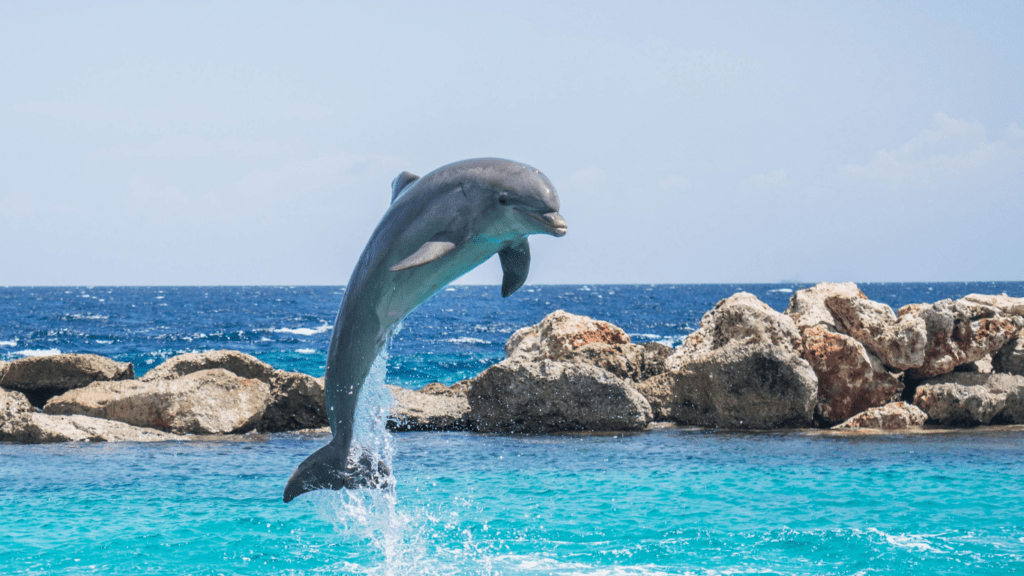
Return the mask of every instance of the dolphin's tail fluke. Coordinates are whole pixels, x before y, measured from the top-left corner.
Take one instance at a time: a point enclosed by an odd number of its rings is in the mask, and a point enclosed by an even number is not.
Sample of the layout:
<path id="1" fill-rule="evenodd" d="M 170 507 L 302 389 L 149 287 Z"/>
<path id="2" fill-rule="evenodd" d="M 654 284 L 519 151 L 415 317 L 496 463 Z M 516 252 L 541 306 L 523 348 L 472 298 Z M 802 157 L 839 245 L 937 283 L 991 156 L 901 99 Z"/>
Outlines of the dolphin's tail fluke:
<path id="1" fill-rule="evenodd" d="M 390 469 L 386 463 L 363 451 L 356 451 L 360 455 L 355 459 L 349 457 L 348 441 L 338 434 L 330 443 L 316 451 L 302 462 L 293 473 L 285 488 L 283 499 L 286 503 L 307 492 L 324 489 L 336 490 L 366 487 L 385 488 L 391 485 L 392 480 Z"/>

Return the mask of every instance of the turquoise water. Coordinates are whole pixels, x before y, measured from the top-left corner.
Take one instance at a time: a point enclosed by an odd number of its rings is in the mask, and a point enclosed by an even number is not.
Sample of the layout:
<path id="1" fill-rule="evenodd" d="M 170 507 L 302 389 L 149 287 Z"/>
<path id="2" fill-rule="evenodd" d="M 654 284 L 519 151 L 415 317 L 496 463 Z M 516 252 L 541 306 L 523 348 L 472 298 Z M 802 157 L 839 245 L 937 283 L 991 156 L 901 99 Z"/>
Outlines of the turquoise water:
<path id="1" fill-rule="evenodd" d="M 287 505 L 279 500 L 283 485 L 297 459 L 322 445 L 326 438 L 282 435 L 221 442 L 0 446 L 2 515 L 0 561 L 5 573 L 42 574 L 1006 574 L 1024 570 L 1024 431 L 990 429 L 920 435 L 840 436 L 811 432 L 745 434 L 667 429 L 632 435 L 497 436 L 462 433 L 412 433 L 394 436 L 396 492 L 313 493 Z"/>

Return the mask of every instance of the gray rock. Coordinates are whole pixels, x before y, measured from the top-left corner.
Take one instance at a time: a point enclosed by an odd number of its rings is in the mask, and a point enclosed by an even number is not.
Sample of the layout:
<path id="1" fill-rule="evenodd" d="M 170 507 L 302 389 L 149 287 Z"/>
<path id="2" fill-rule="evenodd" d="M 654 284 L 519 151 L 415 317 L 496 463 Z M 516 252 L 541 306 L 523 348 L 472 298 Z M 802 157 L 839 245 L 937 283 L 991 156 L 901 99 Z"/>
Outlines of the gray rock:
<path id="1" fill-rule="evenodd" d="M 623 431 L 644 429 L 652 418 L 650 405 L 627 380 L 617 377 L 605 370 L 589 364 L 546 360 L 532 362 L 513 357 L 490 367 L 473 379 L 467 395 L 470 407 L 470 419 L 480 431 L 547 432 L 565 430 Z"/>
<path id="2" fill-rule="evenodd" d="M 636 381 L 642 381 L 657 375 L 663 373 L 667 370 L 666 363 L 667 358 L 675 351 L 671 347 L 657 342 L 647 342 L 642 345 L 644 349 L 644 364 L 641 373 L 641 377 Z"/>
<path id="3" fill-rule="evenodd" d="M 89 354 L 60 354 L 48 356 L 20 359 L 9 363 L 0 380 L 0 387 L 25 393 L 30 402 L 36 406 L 42 406 L 49 398 L 70 390 L 83 387 L 97 381 L 115 381 L 135 378 L 132 363 L 121 363 L 105 357 Z"/>
<path id="4" fill-rule="evenodd" d="M 817 398 L 817 379 L 809 364 L 788 347 L 761 344 L 738 344 L 688 355 L 673 355 L 678 362 L 671 370 L 637 384 L 637 389 L 649 400 L 656 420 L 670 420 L 686 425 L 741 429 L 767 429 L 811 426 Z"/>
<path id="5" fill-rule="evenodd" d="M 271 393 L 269 404 L 257 426 L 258 430 L 266 432 L 280 432 L 294 430 L 316 428 L 328 425 L 324 396 L 324 382 L 322 378 L 317 378 L 303 373 L 275 370 L 269 382 L 264 381 L 269 385 Z"/>
<path id="6" fill-rule="evenodd" d="M 641 380 L 645 371 L 646 351 L 643 346 L 634 344 L 617 344 L 613 345 L 601 342 L 596 342 L 583 345 L 558 359 L 574 362 L 582 362 L 602 368 L 621 378 L 628 379 L 635 382 Z"/>
<path id="7" fill-rule="evenodd" d="M 22 414 L 36 412 L 22 392 L 8 390 L 0 388 L 0 427 L 8 420 Z"/>
<path id="8" fill-rule="evenodd" d="M 894 402 L 881 406 L 871 408 L 852 417 L 838 425 L 832 429 L 853 429 L 862 428 L 886 430 L 900 430 L 916 428 L 921 428 L 929 417 L 916 406 L 903 402 Z"/>
<path id="9" fill-rule="evenodd" d="M 250 355 L 232 350 L 214 350 L 198 353 L 187 353 L 170 358 L 152 369 L 139 379 L 143 381 L 166 380 L 173 380 L 189 374 L 204 370 L 220 368 L 231 372 L 240 377 L 260 380 L 269 383 L 276 375 L 276 370 L 271 366 Z"/>
<path id="10" fill-rule="evenodd" d="M 9 365 L 9 363 L 5 361 L 1 360 L 0 361 L 0 381 L 2 381 Z"/>
<path id="11" fill-rule="evenodd" d="M 513 334 L 505 345 L 506 359 L 518 358 L 526 361 L 554 360 L 563 359 L 582 346 L 593 343 L 602 343 L 612 345 L 630 344 L 630 340 L 624 331 L 610 323 L 558 310 L 549 314 L 536 325 L 520 329 Z"/>
<path id="12" fill-rule="evenodd" d="M 80 415 L 64 416 L 55 416 L 32 411 L 19 414 L 0 423 L 0 441 L 29 444 L 80 441 L 102 442 L 100 441 L 125 441 L 138 442 L 180 440 L 187 438 L 150 429 L 132 426 L 125 423 Z"/>
<path id="13" fill-rule="evenodd" d="M 1001 316 L 997 308 L 960 299 L 956 301 L 946 299 L 931 305 L 918 304 L 906 306 L 900 309 L 900 320 L 914 315 L 923 320 L 927 329 L 928 339 L 923 362 L 920 366 L 909 369 L 906 376 L 916 379 L 926 378 L 951 372 L 959 365 L 976 361 L 998 350 L 1018 333 L 1024 325 L 1024 318 L 1017 316 Z"/>
<path id="14" fill-rule="evenodd" d="M 269 384 L 259 380 L 243 378 L 223 369 L 200 370 L 173 380 L 98 382 L 84 388 L 70 391 L 49 401 L 43 409 L 48 414 L 81 414 L 179 434 L 221 434 L 243 432 L 255 429 L 272 399 Z"/>
<path id="15" fill-rule="evenodd" d="M 928 414 L 929 422 L 943 426 L 970 426 L 994 423 L 1007 424 L 1024 424 L 1024 376 L 954 372 L 922 381 L 915 391 L 914 404 Z"/>
<path id="16" fill-rule="evenodd" d="M 387 423 L 388 430 L 399 431 L 444 431 L 473 429 L 469 418 L 470 406 L 465 393 L 460 394 L 438 384 L 444 391 L 438 390 L 435 385 L 426 390 L 411 390 L 395 386 L 387 385 L 394 400 Z"/>
<path id="17" fill-rule="evenodd" d="M 996 295 L 969 294 L 963 298 L 963 300 L 992 307 L 997 308 L 1002 316 L 1011 315 L 1024 317 L 1024 298 L 1018 298 L 1010 297 L 1005 294 Z"/>
<path id="18" fill-rule="evenodd" d="M 774 310 L 751 294 L 744 292 L 739 292 L 717 303 L 715 307 L 702 317 L 699 328 L 688 336 L 677 350 L 675 355 L 715 350 L 729 345 L 744 344 L 768 344 L 793 350 L 798 354 L 802 353 L 803 344 L 795 323 L 791 318 Z M 672 360 L 668 359 L 666 366 L 672 370 Z"/>
<path id="19" fill-rule="evenodd" d="M 1016 338 L 1012 339 L 999 349 L 992 357 L 992 369 L 994 372 L 1011 374 L 1016 375 L 1024 375 L 1024 338 L 1019 334 Z"/>
<path id="20" fill-rule="evenodd" d="M 861 297 L 848 294 L 832 294 L 825 299 L 825 303 L 835 319 L 839 331 L 852 337 L 863 344 L 887 366 L 900 371 L 919 367 L 924 364 L 926 350 L 928 343 L 928 333 L 924 319 L 912 315 L 898 318 L 889 306 Z"/>

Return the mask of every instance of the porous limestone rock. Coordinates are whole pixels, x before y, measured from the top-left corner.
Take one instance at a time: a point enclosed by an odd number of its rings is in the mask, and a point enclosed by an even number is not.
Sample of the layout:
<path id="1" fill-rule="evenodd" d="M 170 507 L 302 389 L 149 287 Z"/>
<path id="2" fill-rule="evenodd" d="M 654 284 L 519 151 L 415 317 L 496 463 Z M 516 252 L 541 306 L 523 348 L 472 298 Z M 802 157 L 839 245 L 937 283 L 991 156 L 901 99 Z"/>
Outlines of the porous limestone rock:
<path id="1" fill-rule="evenodd" d="M 212 350 L 195 353 L 187 353 L 172 357 L 150 370 L 139 379 L 143 381 L 166 380 L 172 380 L 198 371 L 219 368 L 229 371 L 240 377 L 260 380 L 269 383 L 275 376 L 275 369 L 271 366 L 250 355 L 234 350 Z"/>
<path id="2" fill-rule="evenodd" d="M 914 404 L 928 414 L 930 423 L 942 426 L 970 426 L 994 423 L 1007 424 L 1024 424 L 1024 376 L 1001 374 L 989 374 L 954 372 L 921 381 L 915 391 Z"/>
<path id="3" fill-rule="evenodd" d="M 70 390 L 83 387 L 97 381 L 114 381 L 134 378 L 134 370 L 131 363 L 118 362 L 106 357 L 90 354 L 60 354 L 55 355 L 20 359 L 10 362 L 0 378 L 0 387 L 25 393 L 30 402 L 36 406 L 42 406 L 49 398 Z"/>
<path id="4" fill-rule="evenodd" d="M 924 319 L 911 315 L 898 318 L 889 306 L 870 300 L 865 297 L 846 294 L 832 294 L 825 299 L 825 303 L 835 319 L 838 330 L 862 343 L 887 366 L 899 371 L 921 366 L 924 362 L 928 339 L 928 333 Z"/>
<path id="5" fill-rule="evenodd" d="M 1002 346 L 992 357 L 992 369 L 994 372 L 1011 374 L 1024 376 L 1024 332 Z"/>
<path id="6" fill-rule="evenodd" d="M 553 360 L 563 359 L 582 346 L 593 343 L 602 343 L 612 345 L 627 345 L 631 343 L 627 334 L 619 328 L 607 322 L 573 314 L 560 310 L 556 310 L 548 315 L 537 324 L 517 330 L 509 339 L 505 346 L 506 358 L 511 359 L 515 357 L 528 361 Z"/>
<path id="7" fill-rule="evenodd" d="M 470 417 L 475 427 L 482 431 L 545 432 L 565 430 L 625 431 L 644 429 L 653 417 L 647 400 L 627 381 L 591 364 L 542 360 L 534 362 L 512 357 L 489 368 L 473 379 L 467 395 L 470 407 Z"/>
<path id="8" fill-rule="evenodd" d="M 824 422 L 831 424 L 841 422 L 864 410 L 883 405 L 898 399 L 903 389 L 899 373 L 888 370 L 875 354 L 871 353 L 862 343 L 840 331 L 839 323 L 826 304 L 827 299 L 834 296 L 859 299 L 867 299 L 854 283 L 821 283 L 809 288 L 797 291 L 791 298 L 786 314 L 793 318 L 802 335 L 804 346 L 803 356 L 809 363 L 818 378 L 818 398 L 815 415 Z"/>
<path id="9" fill-rule="evenodd" d="M 9 363 L 5 361 L 1 360 L 0 361 L 0 381 L 2 381 L 5 374 L 9 365 Z"/>
<path id="10" fill-rule="evenodd" d="M 727 345 L 746 344 L 768 344 L 790 349 L 801 355 L 803 347 L 800 335 L 793 320 L 784 314 L 778 312 L 749 293 L 739 292 L 717 303 L 713 309 L 704 314 L 697 330 L 689 334 L 673 356 L 666 360 L 666 368 L 672 369 L 676 356 L 718 349 Z"/>
<path id="11" fill-rule="evenodd" d="M 275 370 L 267 383 L 270 387 L 271 397 L 268 405 L 257 426 L 258 430 L 265 432 L 278 432 L 294 430 L 316 428 L 328 425 L 324 395 L 324 380 L 303 373 Z"/>
<path id="12" fill-rule="evenodd" d="M 788 347 L 762 343 L 752 344 L 736 344 L 689 354 L 675 354 L 676 365 L 666 372 L 637 384 L 637 388 L 650 402 L 656 420 L 670 420 L 686 425 L 741 429 L 767 429 L 811 426 L 817 398 L 817 378 L 807 362 Z"/>
<path id="13" fill-rule="evenodd" d="M 969 294 L 962 299 L 966 301 L 993 307 L 999 310 L 1001 315 L 1011 315 L 1024 317 L 1024 298 L 1020 298 L 1010 297 L 1005 294 L 997 295 Z"/>
<path id="14" fill-rule="evenodd" d="M 179 434 L 221 434 L 243 432 L 254 429 L 261 419 L 271 400 L 270 385 L 260 380 L 243 378 L 223 369 L 212 369 L 195 372 L 172 380 L 98 382 L 86 387 L 70 391 L 49 401 L 44 408 L 45 413 L 55 415 L 81 414 Z"/>
<path id="15" fill-rule="evenodd" d="M 434 383 L 419 390 L 412 390 L 391 385 L 387 386 L 394 400 L 387 423 L 388 430 L 396 431 L 432 431 L 467 430 L 472 428 L 469 418 L 470 407 L 464 389 L 461 394 L 439 383 Z"/>
<path id="16" fill-rule="evenodd" d="M 923 427 L 928 418 L 927 414 L 914 405 L 901 401 L 870 408 L 857 414 L 838 425 L 834 426 L 833 429 L 851 429 L 864 428 L 884 430 L 900 430 Z"/>
<path id="17" fill-rule="evenodd" d="M 899 374 L 888 371 L 877 357 L 869 352 L 861 343 L 850 337 L 830 330 L 823 324 L 803 329 L 804 345 L 804 356 L 815 373 L 818 381 L 816 415 L 826 423 L 841 422 L 867 409 L 884 405 L 898 400 L 903 390 L 903 385 Z"/>
<path id="18" fill-rule="evenodd" d="M 8 420 L 20 414 L 35 412 L 35 411 L 24 394 L 18 391 L 8 390 L 0 388 L 0 427 Z"/>
<path id="19" fill-rule="evenodd" d="M 978 360 L 998 350 L 1018 333 L 1024 325 L 1024 317 L 1000 315 L 997 308 L 961 299 L 955 301 L 948 299 L 929 305 L 915 304 L 905 306 L 899 310 L 900 322 L 909 317 L 918 317 L 924 322 L 928 336 L 927 345 L 922 365 L 908 369 L 907 376 L 914 379 L 926 378 L 952 372 L 957 366 Z"/>

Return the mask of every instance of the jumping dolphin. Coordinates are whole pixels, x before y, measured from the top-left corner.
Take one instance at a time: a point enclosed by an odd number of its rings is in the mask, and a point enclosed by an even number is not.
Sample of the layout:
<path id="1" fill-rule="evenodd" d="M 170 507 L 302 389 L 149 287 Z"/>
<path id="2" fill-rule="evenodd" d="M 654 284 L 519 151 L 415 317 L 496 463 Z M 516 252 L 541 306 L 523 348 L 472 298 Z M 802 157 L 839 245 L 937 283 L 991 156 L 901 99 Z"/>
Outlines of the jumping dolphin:
<path id="1" fill-rule="evenodd" d="M 527 235 L 535 234 L 565 235 L 567 224 L 559 213 L 559 198 L 549 178 L 533 167 L 507 160 L 489 158 L 465 160 L 446 165 L 420 178 L 405 171 L 393 180 L 391 205 L 372 234 L 352 274 L 337 316 L 327 360 L 325 379 L 325 397 L 328 419 L 334 435 L 330 443 L 306 458 L 293 473 L 282 496 L 286 503 L 302 493 L 319 489 L 340 489 L 351 483 L 345 473 L 353 431 L 354 416 L 359 393 L 373 363 L 394 326 L 420 304 L 449 283 L 497 253 L 503 270 L 502 297 L 509 296 L 525 283 L 531 261 Z"/>

